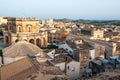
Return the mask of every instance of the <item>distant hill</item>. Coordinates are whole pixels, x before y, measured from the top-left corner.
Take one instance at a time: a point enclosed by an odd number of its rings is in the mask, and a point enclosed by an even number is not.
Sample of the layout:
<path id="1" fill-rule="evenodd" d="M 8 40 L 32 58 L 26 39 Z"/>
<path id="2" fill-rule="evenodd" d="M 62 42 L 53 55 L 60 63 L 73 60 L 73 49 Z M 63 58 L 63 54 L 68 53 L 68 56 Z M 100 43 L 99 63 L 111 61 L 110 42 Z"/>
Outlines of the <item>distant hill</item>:
<path id="1" fill-rule="evenodd" d="M 65 22 L 72 22 L 74 20 L 64 18 L 62 19 L 54 19 L 54 21 L 60 22 L 58 21 Z"/>
<path id="2" fill-rule="evenodd" d="M 69 22 L 81 23 L 90 24 L 98 26 L 109 25 L 113 25 L 120 26 L 120 20 L 85 20 L 81 19 L 77 20 L 68 19 L 64 18 L 65 19 L 53 19 L 56 21 Z"/>

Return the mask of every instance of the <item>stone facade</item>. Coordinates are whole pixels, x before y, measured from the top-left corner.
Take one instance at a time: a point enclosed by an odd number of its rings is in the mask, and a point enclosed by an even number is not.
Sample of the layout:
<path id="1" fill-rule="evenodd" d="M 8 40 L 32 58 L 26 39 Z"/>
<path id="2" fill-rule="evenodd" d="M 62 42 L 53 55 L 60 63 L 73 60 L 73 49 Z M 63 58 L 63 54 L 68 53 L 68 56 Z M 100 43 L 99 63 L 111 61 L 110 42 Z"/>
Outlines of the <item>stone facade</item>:
<path id="1" fill-rule="evenodd" d="M 96 39 L 100 39 L 100 40 L 104 39 L 104 30 L 100 29 L 98 29 L 94 28 L 93 31 L 93 38 Z"/>
<path id="2" fill-rule="evenodd" d="M 40 31 L 39 28 L 40 28 L 39 25 L 39 19 L 33 18 L 8 18 L 7 27 L 3 28 L 4 42 L 6 44 L 10 44 L 14 43 L 18 41 L 24 40 L 39 46 L 46 47 L 48 43 L 48 41 L 47 36 L 48 38 L 47 32 L 43 31 L 45 32 Z"/>
<path id="3" fill-rule="evenodd" d="M 5 17 L 0 16 L 0 25 L 6 24 L 7 23 L 7 19 L 3 18 Z"/>
<path id="4" fill-rule="evenodd" d="M 83 74 L 85 70 L 85 69 L 89 67 L 89 63 L 90 59 L 89 50 L 87 49 L 83 50 L 81 50 L 79 54 L 80 67 L 80 73 L 82 73 Z"/>

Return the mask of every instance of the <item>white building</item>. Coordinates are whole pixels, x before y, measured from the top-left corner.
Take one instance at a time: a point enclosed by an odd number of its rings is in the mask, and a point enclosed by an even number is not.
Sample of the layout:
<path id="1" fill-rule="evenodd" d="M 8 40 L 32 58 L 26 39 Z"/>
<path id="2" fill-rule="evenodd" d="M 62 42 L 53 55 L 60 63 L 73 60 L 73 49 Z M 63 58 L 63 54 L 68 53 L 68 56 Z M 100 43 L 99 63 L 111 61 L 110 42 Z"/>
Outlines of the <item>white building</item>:
<path id="1" fill-rule="evenodd" d="M 80 62 L 76 61 L 69 57 L 65 55 L 59 55 L 57 56 L 52 60 L 48 62 L 50 62 L 50 63 L 58 68 L 62 71 L 65 72 L 66 76 L 71 80 L 74 80 L 79 78 L 80 74 Z"/>
<path id="2" fill-rule="evenodd" d="M 62 48 L 67 51 L 69 55 L 74 55 L 76 52 L 77 49 L 79 52 L 83 49 L 84 44 L 85 46 L 88 46 L 86 48 L 84 46 L 84 49 L 87 49 L 89 50 L 89 54 L 91 59 L 94 59 L 95 57 L 95 49 L 92 47 L 88 47 L 89 46 L 87 45 L 85 44 L 83 40 L 72 40 L 67 42 L 63 44 L 61 44 L 60 43 L 59 48 Z"/>

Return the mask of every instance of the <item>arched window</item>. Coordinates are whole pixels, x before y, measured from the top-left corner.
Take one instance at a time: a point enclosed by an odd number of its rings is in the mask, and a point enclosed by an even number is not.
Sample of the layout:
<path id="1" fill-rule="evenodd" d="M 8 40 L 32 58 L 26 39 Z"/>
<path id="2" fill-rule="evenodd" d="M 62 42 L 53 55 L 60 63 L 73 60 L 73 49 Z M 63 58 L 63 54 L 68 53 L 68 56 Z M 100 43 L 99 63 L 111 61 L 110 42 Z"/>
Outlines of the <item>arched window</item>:
<path id="1" fill-rule="evenodd" d="M 16 39 L 15 42 L 18 42 L 19 40 L 20 39 Z"/>
<path id="2" fill-rule="evenodd" d="M 9 42 L 9 37 L 7 36 L 5 36 L 5 41 L 7 45 Z"/>
<path id="3" fill-rule="evenodd" d="M 28 32 L 31 32 L 31 25 L 28 25 Z"/>
<path id="4" fill-rule="evenodd" d="M 12 26 L 11 25 L 9 29 L 12 30 Z"/>
<path id="5" fill-rule="evenodd" d="M 34 39 L 30 39 L 29 42 L 33 44 L 34 44 Z"/>
<path id="6" fill-rule="evenodd" d="M 36 39 L 36 42 L 37 46 L 41 46 L 41 41 L 38 37 L 38 39 Z"/>
<path id="7" fill-rule="evenodd" d="M 21 26 L 18 26 L 18 32 L 21 32 Z"/>

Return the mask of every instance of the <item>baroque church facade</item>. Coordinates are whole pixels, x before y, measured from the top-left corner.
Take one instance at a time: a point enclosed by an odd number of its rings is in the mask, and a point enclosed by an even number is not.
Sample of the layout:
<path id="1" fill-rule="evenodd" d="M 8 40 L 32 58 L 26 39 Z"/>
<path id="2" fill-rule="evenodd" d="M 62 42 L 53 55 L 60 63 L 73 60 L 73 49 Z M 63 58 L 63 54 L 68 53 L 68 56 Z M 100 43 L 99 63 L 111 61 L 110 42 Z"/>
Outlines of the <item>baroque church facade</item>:
<path id="1" fill-rule="evenodd" d="M 6 26 L 1 30 L 3 30 L 4 42 L 6 44 L 11 44 L 16 42 L 21 41 L 23 40 L 31 43 L 41 47 L 46 47 L 48 43 L 48 35 L 46 31 L 42 32 L 44 31 L 40 31 L 39 20 L 40 19 L 34 18 L 8 18 L 7 26 Z"/>

